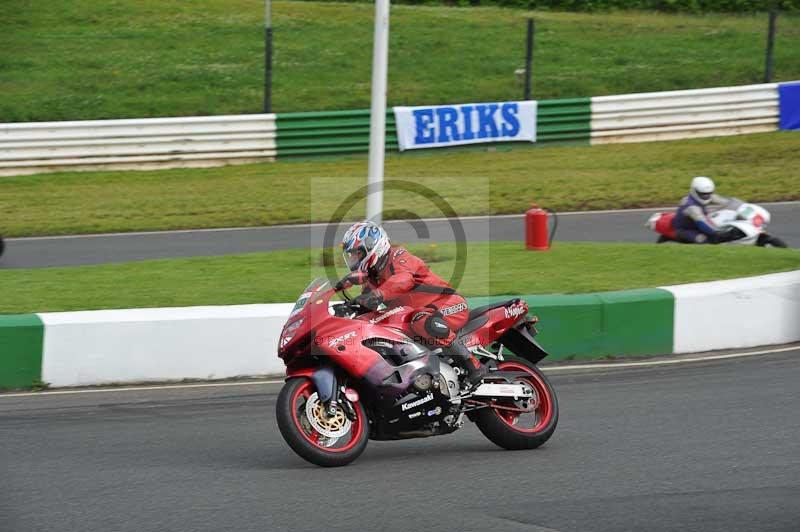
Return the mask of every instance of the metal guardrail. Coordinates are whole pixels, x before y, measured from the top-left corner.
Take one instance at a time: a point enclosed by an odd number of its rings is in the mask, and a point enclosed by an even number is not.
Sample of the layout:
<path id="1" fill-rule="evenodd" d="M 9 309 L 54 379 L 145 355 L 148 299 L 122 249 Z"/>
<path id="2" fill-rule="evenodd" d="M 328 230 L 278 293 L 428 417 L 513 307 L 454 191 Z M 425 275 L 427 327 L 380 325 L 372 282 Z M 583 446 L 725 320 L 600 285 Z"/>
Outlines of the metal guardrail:
<path id="1" fill-rule="evenodd" d="M 591 144 L 672 140 L 773 131 L 777 129 L 779 118 L 777 84 L 756 85 L 609 96 L 591 98 Z"/>
<path id="2" fill-rule="evenodd" d="M 50 171 L 107 168 L 142 169 L 181 166 L 208 166 L 269 160 L 276 158 L 366 153 L 369 145 L 369 110 L 147 119 L 0 124 L 0 176 L 37 173 Z M 668 140 L 773 131 L 778 128 L 779 114 L 778 83 L 746 86 L 538 101 L 537 144 L 584 143 L 598 144 Z M 395 152 L 398 148 L 394 113 L 389 109 L 386 119 L 386 148 Z"/>
<path id="3" fill-rule="evenodd" d="M 234 163 L 274 160 L 276 153 L 275 114 L 81 121 L 0 124 L 0 175 L 18 175 L 53 171 L 110 168 L 121 169 L 136 169 L 193 166 L 211 166 Z"/>

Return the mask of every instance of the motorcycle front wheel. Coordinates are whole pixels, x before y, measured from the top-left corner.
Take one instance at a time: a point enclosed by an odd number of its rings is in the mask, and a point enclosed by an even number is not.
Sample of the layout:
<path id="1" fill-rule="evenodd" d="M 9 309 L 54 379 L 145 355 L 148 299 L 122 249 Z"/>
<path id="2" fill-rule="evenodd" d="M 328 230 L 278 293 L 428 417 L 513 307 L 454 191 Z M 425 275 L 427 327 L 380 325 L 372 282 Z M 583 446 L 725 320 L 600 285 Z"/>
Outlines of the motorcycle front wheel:
<path id="1" fill-rule="evenodd" d="M 770 235 L 766 233 L 762 233 L 759 237 L 757 241 L 756 245 L 761 247 L 765 247 L 788 248 L 787 244 L 781 239 L 777 237 Z"/>
<path id="2" fill-rule="evenodd" d="M 519 359 L 500 361 L 497 368 L 502 371 L 519 371 L 528 374 L 518 380 L 528 385 L 534 390 L 534 400 L 515 401 L 511 398 L 494 402 L 492 406 L 475 411 L 473 419 L 481 432 L 491 441 L 500 447 L 511 450 L 533 449 L 542 445 L 551 437 L 556 428 L 559 414 L 557 398 L 553 387 L 540 369 L 526 361 Z"/>
<path id="3" fill-rule="evenodd" d="M 369 422 L 364 408 L 360 401 L 352 403 L 356 415 L 354 420 L 348 419 L 340 405 L 333 417 L 327 414 L 323 405 L 319 400 L 312 381 L 306 378 L 292 378 L 284 385 L 277 399 L 276 414 L 279 429 L 285 441 L 299 456 L 316 465 L 327 467 L 336 467 L 346 465 L 356 459 L 366 448 L 369 432 Z"/>

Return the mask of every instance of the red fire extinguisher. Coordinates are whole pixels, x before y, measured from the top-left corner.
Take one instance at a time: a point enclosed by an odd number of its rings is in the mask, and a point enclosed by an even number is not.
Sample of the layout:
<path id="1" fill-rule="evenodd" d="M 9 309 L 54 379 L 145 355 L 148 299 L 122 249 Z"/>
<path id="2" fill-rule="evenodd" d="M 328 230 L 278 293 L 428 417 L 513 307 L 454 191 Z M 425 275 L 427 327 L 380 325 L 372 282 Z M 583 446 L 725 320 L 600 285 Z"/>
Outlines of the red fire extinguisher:
<path id="1" fill-rule="evenodd" d="M 525 230 L 526 248 L 532 250 L 548 250 L 550 246 L 550 241 L 555 231 L 555 225 L 549 239 L 548 236 L 548 212 L 535 204 L 531 204 L 531 208 L 525 214 Z"/>

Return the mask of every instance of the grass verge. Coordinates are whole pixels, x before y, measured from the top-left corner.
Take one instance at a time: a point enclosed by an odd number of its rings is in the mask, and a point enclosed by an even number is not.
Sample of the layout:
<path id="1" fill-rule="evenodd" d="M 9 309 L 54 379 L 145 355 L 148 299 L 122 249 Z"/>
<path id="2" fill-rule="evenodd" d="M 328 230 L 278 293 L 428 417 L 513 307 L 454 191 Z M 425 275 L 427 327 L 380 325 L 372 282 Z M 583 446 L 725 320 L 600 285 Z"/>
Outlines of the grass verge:
<path id="1" fill-rule="evenodd" d="M 0 313 L 15 313 L 96 309 L 288 302 L 294 300 L 311 279 L 323 275 L 319 250 L 294 250 L 222 257 L 146 261 L 126 264 L 62 268 L 0 271 Z M 715 246 L 692 246 L 636 244 L 559 243 L 550 252 L 528 252 L 518 243 L 494 242 L 469 244 L 465 274 L 459 289 L 466 296 L 559 293 L 575 293 L 638 288 L 740 277 L 800 268 L 800 250 Z M 453 244 L 443 244 L 434 249 L 412 245 L 411 250 L 438 255 L 438 261 L 431 264 L 432 270 L 449 279 L 455 267 L 455 248 Z"/>
<path id="2" fill-rule="evenodd" d="M 0 34 L 0 122 L 252 113 L 262 111 L 263 71 L 263 3 L 250 0 L 122 0 L 101 3 L 91 0 L 52 0 L 48 2 L 20 1 L 3 2 L 3 30 Z M 525 62 L 525 18 L 536 18 L 533 94 L 538 99 L 760 83 L 763 73 L 766 15 L 672 15 L 644 12 L 566 13 L 487 7 L 395 6 L 391 15 L 388 100 L 393 106 L 519 99 L 523 88 L 513 73 Z M 369 4 L 275 1 L 272 8 L 275 39 L 273 104 L 275 112 L 369 108 L 371 59 L 374 7 Z M 775 50 L 775 80 L 800 79 L 800 16 L 781 14 Z"/>
<path id="3" fill-rule="evenodd" d="M 753 201 L 800 199 L 800 134 L 791 131 L 762 134 L 694 140 L 581 147 L 516 148 L 510 151 L 459 151 L 387 156 L 386 178 L 408 179 L 438 191 L 459 215 L 523 213 L 532 201 L 558 211 L 676 205 L 684 194 L 693 175 L 712 175 L 721 193 Z M 365 156 L 331 160 L 295 161 L 204 169 L 179 169 L 142 172 L 101 172 L 51 174 L 0 178 L 0 235 L 19 236 L 245 226 L 327 221 L 348 194 L 364 184 L 367 167 Z M 387 191 L 385 206 L 398 217 L 409 218 L 408 213 L 424 216 L 442 216 L 438 207 L 414 194 Z M 364 210 L 358 204 L 346 218 L 362 218 Z"/>

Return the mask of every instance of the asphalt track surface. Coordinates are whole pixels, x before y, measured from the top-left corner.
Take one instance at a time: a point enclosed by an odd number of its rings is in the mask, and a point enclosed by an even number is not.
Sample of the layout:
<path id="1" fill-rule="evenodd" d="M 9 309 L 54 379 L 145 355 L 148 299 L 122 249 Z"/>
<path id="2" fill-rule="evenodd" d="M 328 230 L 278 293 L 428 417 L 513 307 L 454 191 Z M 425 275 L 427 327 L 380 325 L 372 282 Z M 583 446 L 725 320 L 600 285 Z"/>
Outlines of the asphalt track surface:
<path id="1" fill-rule="evenodd" d="M 358 460 L 346 468 L 324 469 L 305 463 L 286 446 L 277 430 L 274 412 L 277 384 L 23 397 L 0 397 L 0 528 L 1 532 L 284 531 L 527 531 L 657 532 L 666 531 L 743 532 L 798 532 L 800 521 L 800 348 L 782 353 L 671 366 L 550 373 L 560 401 L 560 423 L 553 438 L 538 450 L 510 452 L 495 447 L 470 424 L 450 436 L 395 442 L 371 442 Z"/>
<path id="2" fill-rule="evenodd" d="M 8 239 L 6 253 L 0 264 L 0 268 L 31 268 L 127 262 L 150 259 L 202 256 L 214 256 L 296 248 L 321 247 L 324 240 L 326 224 L 246 228 L 80 236 Z M 633 242 L 655 242 L 655 234 L 643 226 L 650 214 L 664 209 L 575 213 L 563 213 L 558 219 L 556 241 Z M 460 219 L 467 241 L 512 240 L 522 241 L 524 237 L 523 216 L 495 216 L 491 217 L 470 217 Z M 451 221 L 439 219 L 414 222 L 398 221 L 384 224 L 395 242 L 406 243 L 433 241 L 453 241 L 455 232 Z M 800 247 L 800 202 L 764 203 L 772 215 L 771 233 L 784 239 L 790 247 Z M 340 227 L 336 234 L 340 237 L 345 228 Z"/>

